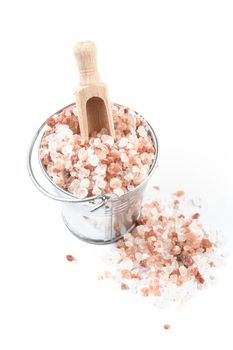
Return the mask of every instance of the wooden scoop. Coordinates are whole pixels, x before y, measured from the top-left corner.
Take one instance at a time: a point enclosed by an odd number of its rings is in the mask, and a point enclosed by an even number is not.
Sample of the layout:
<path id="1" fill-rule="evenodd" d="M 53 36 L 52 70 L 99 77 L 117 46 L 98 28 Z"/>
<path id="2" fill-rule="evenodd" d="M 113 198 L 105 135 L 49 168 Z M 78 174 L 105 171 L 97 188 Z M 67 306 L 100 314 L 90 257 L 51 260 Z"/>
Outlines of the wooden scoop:
<path id="1" fill-rule="evenodd" d="M 77 43 L 74 48 L 74 52 L 79 69 L 80 77 L 80 86 L 76 93 L 76 104 L 80 127 L 81 135 L 87 142 L 93 130 L 99 132 L 102 128 L 106 128 L 111 136 L 115 137 L 114 127 L 110 102 L 108 96 L 106 85 L 101 80 L 97 69 L 96 56 L 96 47 L 94 43 L 90 41 Z"/>

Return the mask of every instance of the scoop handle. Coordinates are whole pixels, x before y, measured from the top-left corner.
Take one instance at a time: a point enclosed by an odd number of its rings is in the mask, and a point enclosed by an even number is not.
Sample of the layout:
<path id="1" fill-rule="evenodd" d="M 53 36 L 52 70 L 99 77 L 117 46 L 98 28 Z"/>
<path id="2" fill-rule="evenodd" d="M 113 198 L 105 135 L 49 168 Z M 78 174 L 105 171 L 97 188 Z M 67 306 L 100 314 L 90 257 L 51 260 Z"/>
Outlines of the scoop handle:
<path id="1" fill-rule="evenodd" d="M 90 41 L 86 41 L 84 42 L 80 42 L 75 45 L 74 49 L 74 53 L 79 70 L 80 78 L 80 86 L 84 86 L 93 84 L 101 82 L 98 71 L 97 66 L 97 57 L 96 59 L 97 50 L 95 45 L 94 42 Z"/>

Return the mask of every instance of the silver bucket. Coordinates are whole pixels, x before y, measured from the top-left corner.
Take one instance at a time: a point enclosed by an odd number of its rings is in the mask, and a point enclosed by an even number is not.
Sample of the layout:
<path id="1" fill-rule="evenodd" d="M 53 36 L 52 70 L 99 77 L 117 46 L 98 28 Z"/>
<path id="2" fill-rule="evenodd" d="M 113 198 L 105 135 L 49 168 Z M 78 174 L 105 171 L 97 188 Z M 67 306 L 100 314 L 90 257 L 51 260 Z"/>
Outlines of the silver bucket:
<path id="1" fill-rule="evenodd" d="M 154 160 L 147 178 L 133 190 L 119 197 L 112 193 L 107 193 L 102 195 L 90 197 L 80 200 L 67 191 L 61 188 L 53 182 L 47 173 L 39 157 L 39 149 L 44 130 L 46 124 L 46 120 L 40 127 L 36 133 L 31 143 L 28 154 L 27 162 L 29 174 L 36 187 L 44 194 L 51 199 L 62 202 L 62 216 L 65 224 L 71 232 L 79 238 L 87 242 L 98 244 L 112 243 L 122 237 L 128 232 L 133 229 L 140 214 L 141 206 L 143 197 L 143 193 L 147 185 L 148 181 L 156 167 L 158 155 L 158 140 L 151 126 L 146 122 L 148 131 L 152 139 L 156 152 Z M 52 193 L 46 189 L 41 180 L 37 180 L 42 174 L 48 184 L 52 186 Z M 62 112 L 65 108 L 75 105 L 71 103 L 51 116 L 54 117 Z M 38 158 L 40 167 L 40 175 L 35 175 L 35 167 L 38 166 Z M 33 165 L 33 159 L 37 164 Z"/>

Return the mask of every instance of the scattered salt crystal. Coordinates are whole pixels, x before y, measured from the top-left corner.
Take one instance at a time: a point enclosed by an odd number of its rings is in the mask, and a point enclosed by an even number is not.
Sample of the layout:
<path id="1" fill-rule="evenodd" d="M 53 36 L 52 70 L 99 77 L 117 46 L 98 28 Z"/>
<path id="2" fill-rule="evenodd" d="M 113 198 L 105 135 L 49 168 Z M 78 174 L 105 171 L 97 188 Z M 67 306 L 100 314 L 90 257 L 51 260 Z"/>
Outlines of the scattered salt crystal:
<path id="1" fill-rule="evenodd" d="M 198 292 L 199 289 L 205 288 L 207 284 L 211 284 L 214 276 L 210 271 L 219 257 L 215 251 L 216 247 L 209 239 L 205 229 L 200 230 L 201 225 L 199 216 L 191 213 L 188 218 L 182 209 L 179 210 L 179 216 L 171 214 L 171 204 L 174 200 L 173 196 L 170 201 L 163 201 L 163 205 L 157 198 L 145 203 L 142 208 L 142 216 L 138 219 L 139 224 L 132 231 L 124 236 L 124 240 L 119 240 L 117 251 L 120 256 L 113 263 L 116 271 L 113 275 L 114 280 L 121 284 L 127 281 L 127 285 L 132 293 L 138 293 L 146 297 L 154 298 L 154 303 L 158 307 L 163 307 L 167 306 L 169 302 L 175 302 L 180 305 Z M 182 204 L 180 208 L 184 208 L 187 201 L 183 195 L 179 200 Z M 124 271 L 120 275 L 119 271 Z M 196 223 L 191 227 L 192 223 Z"/>

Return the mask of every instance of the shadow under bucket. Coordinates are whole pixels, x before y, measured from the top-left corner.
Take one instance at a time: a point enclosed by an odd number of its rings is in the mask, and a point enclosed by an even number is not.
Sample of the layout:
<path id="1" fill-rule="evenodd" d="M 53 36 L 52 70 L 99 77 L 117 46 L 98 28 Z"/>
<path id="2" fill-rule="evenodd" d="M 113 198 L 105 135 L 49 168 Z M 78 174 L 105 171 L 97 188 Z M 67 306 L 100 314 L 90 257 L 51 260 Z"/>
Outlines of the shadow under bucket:
<path id="1" fill-rule="evenodd" d="M 46 122 L 43 123 L 36 133 L 29 148 L 27 162 L 29 174 L 36 187 L 44 194 L 51 199 L 62 202 L 62 216 L 65 224 L 71 232 L 79 238 L 89 243 L 102 244 L 112 243 L 122 237 L 128 232 L 132 230 L 136 224 L 136 220 L 139 218 L 144 191 L 157 163 L 158 155 L 158 141 L 154 131 L 147 121 L 145 121 L 148 133 L 151 138 L 156 151 L 148 176 L 144 181 L 133 190 L 126 193 L 119 197 L 113 193 L 108 193 L 96 196 L 90 197 L 80 200 L 69 192 L 63 189 L 54 183 L 47 173 L 39 157 L 39 148 L 46 124 Z M 52 117 L 59 115 L 65 108 L 74 106 L 76 104 L 70 104 L 52 115 Z M 48 184 L 52 187 L 52 193 L 45 188 Z M 46 185 L 42 184 L 46 178 Z M 136 115 L 143 119 L 137 112 Z"/>

